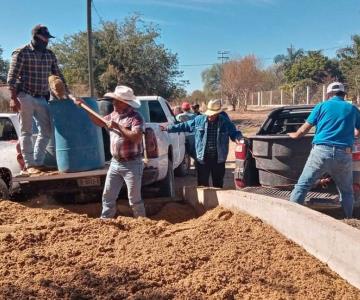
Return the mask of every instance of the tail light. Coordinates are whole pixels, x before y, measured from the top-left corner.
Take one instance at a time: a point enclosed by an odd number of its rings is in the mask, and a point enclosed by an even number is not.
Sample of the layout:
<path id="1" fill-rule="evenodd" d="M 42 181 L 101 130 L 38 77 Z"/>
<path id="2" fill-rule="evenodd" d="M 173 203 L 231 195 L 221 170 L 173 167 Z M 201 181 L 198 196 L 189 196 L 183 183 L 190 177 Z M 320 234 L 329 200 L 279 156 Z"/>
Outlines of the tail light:
<path id="1" fill-rule="evenodd" d="M 243 180 L 239 179 L 235 179 L 235 184 L 236 188 L 245 188 L 246 186 L 245 182 Z"/>
<path id="2" fill-rule="evenodd" d="M 360 184 L 356 183 L 354 183 L 353 186 L 353 191 L 356 192 L 360 192 Z"/>
<path id="3" fill-rule="evenodd" d="M 242 139 L 239 144 L 236 145 L 235 150 L 235 158 L 238 159 L 244 160 L 246 159 L 247 151 L 247 144 L 246 144 L 244 139 Z"/>
<path id="4" fill-rule="evenodd" d="M 145 143 L 147 155 L 147 158 L 157 158 L 158 156 L 158 146 L 156 136 L 153 129 L 149 128 L 146 128 L 145 131 Z"/>
<path id="5" fill-rule="evenodd" d="M 358 139 L 356 139 L 354 144 L 353 146 L 352 153 L 352 157 L 353 161 L 359 161 L 360 159 L 360 143 Z"/>

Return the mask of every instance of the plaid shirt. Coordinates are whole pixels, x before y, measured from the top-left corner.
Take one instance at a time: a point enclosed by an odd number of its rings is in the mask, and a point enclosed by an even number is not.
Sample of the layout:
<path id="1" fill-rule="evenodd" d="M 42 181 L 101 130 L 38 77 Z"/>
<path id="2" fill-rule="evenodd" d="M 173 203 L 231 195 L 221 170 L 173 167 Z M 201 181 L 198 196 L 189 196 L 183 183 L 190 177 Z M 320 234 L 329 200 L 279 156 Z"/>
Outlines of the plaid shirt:
<path id="1" fill-rule="evenodd" d="M 116 159 L 120 161 L 126 161 L 135 159 L 141 157 L 143 150 L 142 142 L 138 143 L 134 143 L 128 139 L 110 130 L 110 148 L 112 156 Z M 140 114 L 130 107 L 123 113 L 121 114 L 115 111 L 104 117 L 107 121 L 111 120 L 115 122 L 129 130 L 133 131 L 142 132 L 144 126 L 144 122 Z"/>
<path id="2" fill-rule="evenodd" d="M 207 138 L 205 150 L 205 158 L 209 159 L 213 158 L 214 159 L 216 158 L 217 160 L 217 136 L 218 124 L 218 120 L 212 122 L 208 122 L 207 133 Z"/>
<path id="3" fill-rule="evenodd" d="M 58 66 L 55 54 L 50 50 L 46 49 L 45 52 L 40 52 L 35 50 L 31 43 L 21 48 L 17 49 L 13 52 L 7 82 L 11 89 L 16 89 L 16 84 L 19 80 L 21 84 L 21 91 L 22 91 L 31 95 L 39 95 L 43 96 L 49 94 L 48 77 L 51 75 L 57 75 L 65 82 L 62 74 Z"/>

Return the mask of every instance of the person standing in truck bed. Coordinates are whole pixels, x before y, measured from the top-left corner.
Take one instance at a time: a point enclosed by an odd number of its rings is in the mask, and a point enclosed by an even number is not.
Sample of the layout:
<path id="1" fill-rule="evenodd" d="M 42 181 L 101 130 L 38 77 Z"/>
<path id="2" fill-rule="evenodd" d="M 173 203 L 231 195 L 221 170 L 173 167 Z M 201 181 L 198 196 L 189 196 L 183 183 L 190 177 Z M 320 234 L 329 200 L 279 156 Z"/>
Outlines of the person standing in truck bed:
<path id="1" fill-rule="evenodd" d="M 352 186 L 353 182 L 352 163 L 352 147 L 354 143 L 354 129 L 360 129 L 360 113 L 357 107 L 344 101 L 345 93 L 345 89 L 343 84 L 339 82 L 332 82 L 327 88 L 327 101 L 317 104 L 310 114 L 305 123 L 295 132 L 289 133 L 290 137 L 296 139 L 301 137 L 308 133 L 313 126 L 316 126 L 316 132 L 312 143 L 313 147 L 311 151 L 301 175 L 290 196 L 290 201 L 301 204 L 303 204 L 307 194 L 313 185 L 324 173 L 328 173 L 334 181 L 339 191 L 341 204 L 346 218 L 352 217 L 354 199 Z"/>
<path id="2" fill-rule="evenodd" d="M 48 78 L 51 74 L 59 76 L 64 83 L 64 78 L 59 68 L 55 54 L 47 48 L 49 39 L 54 37 L 49 32 L 47 27 L 43 25 L 36 25 L 32 30 L 32 41 L 27 45 L 15 50 L 12 55 L 7 81 L 11 93 L 10 104 L 10 108 L 15 112 L 19 112 L 20 128 L 21 133 L 19 138 L 20 146 L 26 168 L 22 175 L 30 175 L 40 173 L 43 168 L 46 148 L 52 133 L 51 124 L 47 99 L 49 95 L 49 91 Z M 38 133 L 34 146 L 32 140 L 33 130 L 33 118 L 35 119 Z"/>

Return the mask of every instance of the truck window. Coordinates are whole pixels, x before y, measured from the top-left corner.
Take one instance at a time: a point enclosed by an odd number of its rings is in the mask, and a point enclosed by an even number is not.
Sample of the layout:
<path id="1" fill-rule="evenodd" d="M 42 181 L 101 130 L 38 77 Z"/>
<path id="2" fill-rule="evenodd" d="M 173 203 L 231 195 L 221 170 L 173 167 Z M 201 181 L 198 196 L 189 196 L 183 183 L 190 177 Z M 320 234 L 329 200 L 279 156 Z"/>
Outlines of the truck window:
<path id="1" fill-rule="evenodd" d="M 0 140 L 3 141 L 17 140 L 18 139 L 15 128 L 14 127 L 10 119 L 6 118 L 0 118 Z"/>
<path id="2" fill-rule="evenodd" d="M 157 123 L 164 123 L 168 121 L 166 116 L 163 110 L 159 101 L 148 101 L 149 108 L 150 122 Z"/>
<path id="3" fill-rule="evenodd" d="M 167 101 L 166 102 L 165 101 L 166 105 L 168 108 L 171 115 L 170 114 L 171 121 L 175 123 L 177 122 L 176 119 L 175 115 L 174 114 L 172 109 Z"/>
<path id="4" fill-rule="evenodd" d="M 302 125 L 306 120 L 308 116 L 309 113 L 298 113 L 296 114 L 286 114 L 279 116 L 271 122 L 266 131 L 265 134 L 286 134 L 290 132 L 296 132 Z M 315 132 L 315 128 L 313 127 L 310 131 L 309 133 L 311 134 Z"/>
<path id="5" fill-rule="evenodd" d="M 141 106 L 135 110 L 138 110 L 136 111 L 140 113 L 144 120 L 144 122 L 150 122 L 149 109 L 148 101 L 139 101 L 141 102 Z"/>

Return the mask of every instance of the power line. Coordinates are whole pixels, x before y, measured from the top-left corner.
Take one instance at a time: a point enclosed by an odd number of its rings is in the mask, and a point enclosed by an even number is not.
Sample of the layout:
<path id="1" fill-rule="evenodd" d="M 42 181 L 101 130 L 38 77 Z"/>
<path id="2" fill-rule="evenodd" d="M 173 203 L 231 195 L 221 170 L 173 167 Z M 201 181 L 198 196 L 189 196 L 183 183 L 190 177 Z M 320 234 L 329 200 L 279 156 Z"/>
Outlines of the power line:
<path id="1" fill-rule="evenodd" d="M 219 63 L 203 63 L 201 64 L 187 64 L 179 65 L 179 67 L 193 67 L 208 66 L 212 66 L 217 64 Z M 309 50 L 307 51 L 324 51 L 337 49 L 341 49 L 345 47 L 346 46 L 335 46 L 333 47 L 319 49 Z M 272 60 L 275 58 L 273 57 L 257 57 L 261 60 Z M 229 57 L 225 57 L 224 55 L 224 59 L 229 59 Z M 217 58 L 219 59 L 223 58 L 221 56 Z M 220 51 L 217 53 L 220 54 L 221 54 Z"/>
<path id="2" fill-rule="evenodd" d="M 94 1 L 92 0 L 91 0 L 92 4 L 92 6 L 95 12 L 98 17 L 101 24 L 104 24 L 105 22 L 103 18 L 101 16 L 95 5 Z"/>

